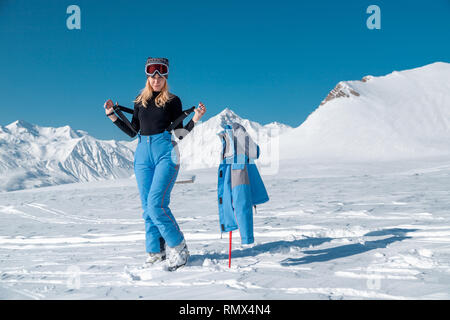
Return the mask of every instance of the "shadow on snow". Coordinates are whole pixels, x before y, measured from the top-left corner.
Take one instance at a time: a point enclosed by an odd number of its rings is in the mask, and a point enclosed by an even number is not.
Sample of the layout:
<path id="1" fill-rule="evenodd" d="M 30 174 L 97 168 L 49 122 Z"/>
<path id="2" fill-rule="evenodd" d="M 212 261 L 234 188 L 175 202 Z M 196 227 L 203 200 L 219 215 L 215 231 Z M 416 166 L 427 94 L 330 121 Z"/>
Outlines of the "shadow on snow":
<path id="1" fill-rule="evenodd" d="M 312 246 L 316 246 L 320 245 L 325 242 L 333 240 L 332 238 L 305 238 L 307 239 L 302 239 L 290 241 L 283 241 L 283 240 L 256 245 L 252 247 L 243 249 L 237 249 L 232 251 L 232 258 L 252 257 L 260 254 L 267 253 L 290 253 L 290 248 L 297 247 L 303 248 Z M 201 255 L 193 255 L 189 258 L 192 265 L 197 265 L 202 264 L 205 259 L 218 259 L 228 259 L 228 253 L 209 253 Z"/>
<path id="2" fill-rule="evenodd" d="M 301 252 L 307 255 L 299 258 L 286 258 L 279 263 L 283 266 L 288 266 L 305 264 L 317 262 L 323 262 L 350 256 L 360 254 L 374 249 L 385 248 L 392 243 L 402 241 L 411 237 L 405 236 L 406 233 L 415 231 L 418 229 L 409 229 L 393 228 L 369 232 L 363 236 L 368 237 L 373 236 L 377 237 L 391 235 L 391 237 L 370 241 L 366 241 L 363 243 L 357 243 L 317 250 L 308 250 Z M 278 253 L 289 254 L 292 248 L 307 248 L 311 246 L 318 246 L 326 242 L 329 242 L 335 239 L 326 237 L 328 238 L 310 238 L 288 241 L 283 240 L 256 245 L 253 247 L 232 251 L 232 258 L 252 257 L 264 253 Z M 215 259 L 219 260 L 224 259 L 228 259 L 228 253 L 208 253 L 201 255 L 192 255 L 190 258 L 191 265 L 201 265 L 205 259 Z"/>
<path id="3" fill-rule="evenodd" d="M 363 236 L 381 236 L 392 235 L 391 237 L 370 241 L 366 241 L 363 243 L 357 243 L 317 250 L 307 250 L 301 252 L 307 255 L 299 258 L 288 258 L 280 262 L 282 266 L 289 266 L 305 264 L 317 262 L 323 262 L 341 258 L 359 254 L 375 249 L 384 248 L 393 243 L 396 242 L 411 238 L 405 235 L 408 232 L 413 232 L 418 229 L 407 229 L 394 228 L 369 232 Z"/>

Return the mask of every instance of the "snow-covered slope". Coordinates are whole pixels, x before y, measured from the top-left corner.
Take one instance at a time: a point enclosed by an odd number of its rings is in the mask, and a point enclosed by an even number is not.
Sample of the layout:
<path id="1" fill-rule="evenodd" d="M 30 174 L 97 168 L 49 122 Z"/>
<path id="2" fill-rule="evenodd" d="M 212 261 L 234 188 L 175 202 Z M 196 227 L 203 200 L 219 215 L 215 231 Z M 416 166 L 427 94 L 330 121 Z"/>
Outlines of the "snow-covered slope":
<path id="1" fill-rule="evenodd" d="M 67 126 L 57 128 L 47 127 L 42 127 L 20 120 L 0 128 L 0 174 L 2 178 L 0 182 L 0 191 L 7 191 L 74 182 L 82 182 L 106 179 L 125 178 L 133 176 L 133 163 L 134 153 L 137 143 L 137 138 L 131 141 L 99 140 L 92 137 L 82 130 L 74 130 Z M 231 121 L 241 123 L 255 140 L 264 145 L 271 135 L 287 132 L 293 128 L 279 123 L 271 123 L 263 126 L 258 123 L 241 118 L 230 109 L 226 108 L 219 114 L 202 123 L 197 124 L 193 131 L 183 140 L 179 142 L 181 156 L 182 170 L 216 166 L 219 161 L 221 143 L 216 133 L 222 130 L 221 125 Z"/>
<path id="2" fill-rule="evenodd" d="M 144 220 L 135 181 L 131 179 L 118 179 L 23 190 L 0 194 L 0 299 L 231 299 L 261 300 L 269 299 L 450 299 L 450 216 L 448 212 L 448 191 L 450 168 L 449 162 L 417 163 L 405 161 L 367 165 L 362 163 L 304 167 L 299 172 L 297 160 L 282 160 L 279 174 L 263 177 L 271 200 L 258 206 L 254 216 L 255 245 L 241 246 L 240 232 L 233 232 L 231 269 L 228 265 L 229 236 L 220 233 L 217 199 L 217 170 L 213 168 L 194 171 L 197 176 L 196 183 L 176 185 L 172 191 L 170 207 L 185 237 L 191 256 L 187 265 L 175 272 L 164 271 L 164 264 L 148 269 L 139 269 L 147 257 L 145 250 Z"/>
<path id="3" fill-rule="evenodd" d="M 0 182 L 0 190 L 5 191 L 65 183 L 90 181 L 94 180 L 129 177 L 133 169 L 133 150 L 125 143 L 112 140 L 108 141 L 97 140 L 81 130 L 74 130 L 67 126 L 57 128 L 49 127 L 42 127 L 20 120 L 0 128 L 0 174 L 2 178 Z"/>
<path id="4" fill-rule="evenodd" d="M 303 124 L 284 135 L 280 141 L 281 158 L 307 158 L 361 160 L 378 160 L 415 158 L 450 154 L 450 63 L 437 62 L 420 68 L 396 72 L 380 77 L 366 76 L 360 81 L 342 81 L 335 87 Z"/>

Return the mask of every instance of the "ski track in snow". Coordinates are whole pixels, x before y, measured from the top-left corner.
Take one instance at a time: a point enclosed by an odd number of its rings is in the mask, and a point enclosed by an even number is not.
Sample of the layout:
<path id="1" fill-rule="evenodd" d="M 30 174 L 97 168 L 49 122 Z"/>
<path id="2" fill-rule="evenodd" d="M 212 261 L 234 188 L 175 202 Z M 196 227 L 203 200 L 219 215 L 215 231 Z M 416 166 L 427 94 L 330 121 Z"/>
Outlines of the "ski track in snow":
<path id="1" fill-rule="evenodd" d="M 171 198 L 171 207 L 186 237 L 191 255 L 188 265 L 174 272 L 166 272 L 162 266 L 149 269 L 139 269 L 145 259 L 144 244 L 144 225 L 138 192 L 134 180 L 107 181 L 98 189 L 99 183 L 56 187 L 0 193 L 0 299 L 299 299 L 450 299 L 450 264 L 449 165 L 422 165 L 421 169 L 406 168 L 400 173 L 397 166 L 380 171 L 356 170 L 343 166 L 334 168 L 340 176 L 329 174 L 329 169 L 308 167 L 305 171 L 286 164 L 277 176 L 263 176 L 270 198 L 268 203 L 258 206 L 254 220 L 256 244 L 241 247 L 238 230 L 233 233 L 232 267 L 228 269 L 228 234 L 219 234 L 215 169 L 198 171 L 196 183 L 175 185 Z"/>

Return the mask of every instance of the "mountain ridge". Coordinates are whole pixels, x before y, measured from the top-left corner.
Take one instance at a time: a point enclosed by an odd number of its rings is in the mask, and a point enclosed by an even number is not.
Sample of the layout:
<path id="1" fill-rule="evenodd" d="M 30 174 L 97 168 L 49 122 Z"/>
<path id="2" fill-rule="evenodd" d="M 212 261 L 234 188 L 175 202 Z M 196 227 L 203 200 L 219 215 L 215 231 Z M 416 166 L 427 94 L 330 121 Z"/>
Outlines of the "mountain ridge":
<path id="1" fill-rule="evenodd" d="M 33 124 L 23 120 L 16 120 L 0 128 L 0 173 L 5 177 L 0 182 L 0 191 L 9 191 L 65 183 L 132 177 L 134 172 L 133 167 L 134 153 L 137 143 L 137 137 L 131 141 L 105 140 L 96 139 L 83 130 L 75 130 L 68 125 L 57 127 L 46 127 Z M 227 108 L 204 122 L 199 122 L 191 133 L 179 143 L 181 154 L 181 163 L 183 170 L 216 166 L 221 143 L 215 134 L 221 130 L 221 126 L 228 122 L 240 122 L 254 135 L 259 131 L 269 132 L 278 129 L 284 132 L 293 128 L 283 124 L 271 123 L 263 126 L 256 122 L 240 118 L 232 109 Z M 207 136 L 194 138 L 195 135 L 202 135 L 206 132 Z M 192 159 L 201 160 L 196 166 Z"/>
<path id="2" fill-rule="evenodd" d="M 437 156 L 450 154 L 447 142 L 450 136 L 450 63 L 436 62 L 421 67 L 400 71 L 395 71 L 383 76 L 366 76 L 359 80 L 341 81 L 328 95 L 331 99 L 324 99 L 302 124 L 287 134 L 281 142 L 282 157 L 311 159 L 316 158 L 350 160 L 382 160 L 419 158 L 425 156 Z M 345 89 L 343 93 L 336 92 L 338 86 Z M 350 89 L 358 94 L 348 93 Z"/>

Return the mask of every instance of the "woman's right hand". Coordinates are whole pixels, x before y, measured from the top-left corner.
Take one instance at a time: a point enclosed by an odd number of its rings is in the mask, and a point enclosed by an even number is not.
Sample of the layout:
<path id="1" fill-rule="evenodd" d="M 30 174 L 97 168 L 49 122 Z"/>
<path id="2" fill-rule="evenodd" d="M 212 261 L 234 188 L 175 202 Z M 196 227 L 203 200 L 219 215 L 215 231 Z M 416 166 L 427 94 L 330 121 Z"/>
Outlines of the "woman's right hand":
<path id="1" fill-rule="evenodd" d="M 106 115 L 107 114 L 109 114 L 114 111 L 113 110 L 114 103 L 113 102 L 111 99 L 109 99 L 105 102 L 104 106 Z M 117 120 L 117 116 L 113 113 L 108 117 L 113 121 L 113 122 Z"/>

